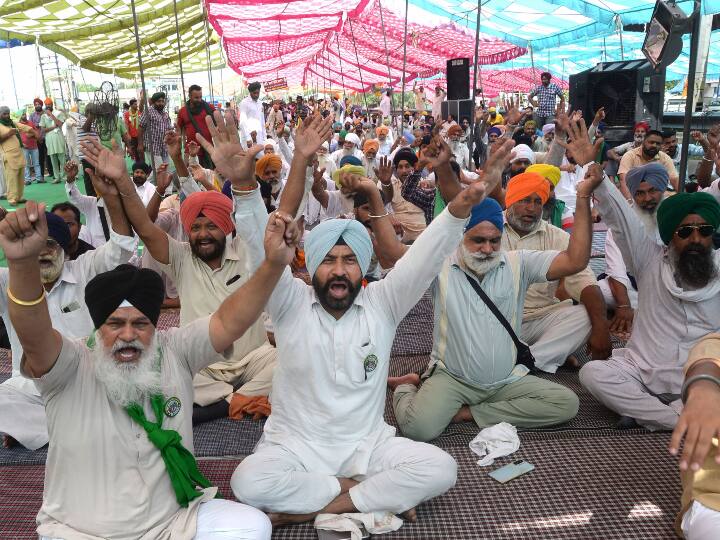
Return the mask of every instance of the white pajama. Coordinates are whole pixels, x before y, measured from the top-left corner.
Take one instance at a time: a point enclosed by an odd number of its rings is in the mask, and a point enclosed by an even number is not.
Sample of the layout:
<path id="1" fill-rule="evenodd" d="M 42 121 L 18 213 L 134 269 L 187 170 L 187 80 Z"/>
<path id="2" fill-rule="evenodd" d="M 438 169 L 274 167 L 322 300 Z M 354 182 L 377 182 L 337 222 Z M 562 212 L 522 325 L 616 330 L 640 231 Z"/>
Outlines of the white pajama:
<path id="1" fill-rule="evenodd" d="M 720 537 L 720 511 L 709 508 L 697 501 L 694 501 L 683 517 L 681 528 L 686 540 L 714 540 Z"/>
<path id="2" fill-rule="evenodd" d="M 368 466 L 358 475 L 357 462 L 352 458 L 326 461 L 326 468 L 309 470 L 301 458 L 282 446 L 270 443 L 261 443 L 255 453 L 247 457 L 236 470 L 231 481 L 232 489 L 238 499 L 263 510 L 296 514 L 312 513 L 322 509 L 340 494 L 340 485 L 337 479 L 349 477 L 362 482 L 349 490 L 349 494 L 356 508 L 363 513 L 378 511 L 404 512 L 429 499 L 444 493 L 455 484 L 457 466 L 453 458 L 435 446 L 398 437 L 390 436 L 379 442 L 370 452 Z"/>
<path id="3" fill-rule="evenodd" d="M 609 276 L 603 279 L 598 281 L 598 285 L 603 295 L 606 305 L 608 309 L 614 309 L 617 307 L 617 303 L 612 293 L 609 283 Z M 638 301 L 638 292 L 631 287 L 626 287 L 630 304 L 633 309 L 637 309 Z"/>
<path id="4" fill-rule="evenodd" d="M 220 499 L 215 499 L 202 503 L 199 507 L 197 517 L 197 526 L 194 540 L 267 540 L 271 538 L 272 526 L 266 514 L 252 507 L 236 502 Z M 39 540 L 62 540 L 49 537 L 41 536 Z"/>
<path id="5" fill-rule="evenodd" d="M 674 428 L 682 408 L 680 399 L 667 406 L 662 402 L 647 388 L 643 382 L 641 373 L 630 361 L 623 356 L 625 349 L 616 349 L 610 359 L 591 361 L 584 365 L 579 374 L 582 385 L 588 389 L 592 395 L 606 406 L 621 415 L 633 418 L 642 426 L 652 431 L 663 429 L 668 430 Z"/>
<path id="6" fill-rule="evenodd" d="M 569 305 L 549 310 L 543 317 L 522 321 L 521 339 L 528 344 L 535 359 L 535 366 L 542 371 L 554 373 L 560 365 L 564 364 L 568 356 L 585 344 L 590 336 L 592 326 L 586 308 L 582 305 Z"/>

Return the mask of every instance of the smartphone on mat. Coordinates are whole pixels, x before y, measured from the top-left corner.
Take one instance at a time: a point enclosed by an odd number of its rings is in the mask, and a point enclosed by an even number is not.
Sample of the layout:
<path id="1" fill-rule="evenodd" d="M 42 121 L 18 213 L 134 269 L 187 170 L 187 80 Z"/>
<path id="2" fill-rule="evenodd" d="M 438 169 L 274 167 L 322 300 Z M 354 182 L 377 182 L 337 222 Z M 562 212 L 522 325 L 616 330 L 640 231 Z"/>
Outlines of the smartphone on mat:
<path id="1" fill-rule="evenodd" d="M 501 483 L 507 483 L 509 481 L 534 470 L 534 465 L 531 464 L 523 460 L 519 460 L 506 465 L 488 473 L 491 477 Z"/>
<path id="2" fill-rule="evenodd" d="M 349 531 L 345 532 L 334 531 L 318 529 L 316 531 L 318 535 L 318 540 L 351 540 L 351 534 Z M 362 535 L 362 539 L 370 539 L 370 534 L 366 530 L 364 526 L 361 526 L 360 528 Z"/>

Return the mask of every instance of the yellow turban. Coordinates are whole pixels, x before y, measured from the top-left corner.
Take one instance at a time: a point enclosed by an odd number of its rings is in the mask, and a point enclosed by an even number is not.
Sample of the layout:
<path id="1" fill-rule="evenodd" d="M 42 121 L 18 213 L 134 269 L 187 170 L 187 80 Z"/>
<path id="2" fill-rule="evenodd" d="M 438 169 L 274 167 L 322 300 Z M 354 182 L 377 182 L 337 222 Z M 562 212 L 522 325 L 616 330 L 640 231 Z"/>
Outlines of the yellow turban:
<path id="1" fill-rule="evenodd" d="M 363 147 L 363 152 L 366 152 L 370 150 L 374 150 L 376 153 L 379 149 L 379 141 L 375 139 L 368 139 L 364 142 Z"/>
<path id="2" fill-rule="evenodd" d="M 266 154 L 256 162 L 255 170 L 255 174 L 260 177 L 265 173 L 268 167 L 273 167 L 279 170 L 282 168 L 282 161 L 279 155 L 275 154 Z"/>
<path id="3" fill-rule="evenodd" d="M 559 182 L 561 176 L 561 172 L 559 168 L 555 166 L 546 164 L 535 164 L 528 167 L 525 172 L 537 173 L 553 184 L 553 186 L 557 186 Z"/>
<path id="4" fill-rule="evenodd" d="M 364 167 L 361 165 L 344 164 L 341 168 L 337 169 L 332 173 L 332 177 L 338 189 L 342 187 L 341 182 L 341 174 L 346 173 L 355 174 L 363 176 L 366 176 L 367 173 Z"/>

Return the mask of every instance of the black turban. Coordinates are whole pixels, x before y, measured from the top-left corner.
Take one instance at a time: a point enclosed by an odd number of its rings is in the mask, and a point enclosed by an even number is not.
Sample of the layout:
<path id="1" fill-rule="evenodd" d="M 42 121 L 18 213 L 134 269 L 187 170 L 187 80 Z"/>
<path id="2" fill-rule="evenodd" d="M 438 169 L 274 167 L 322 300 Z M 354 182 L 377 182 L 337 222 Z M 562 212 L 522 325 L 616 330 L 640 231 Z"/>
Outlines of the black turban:
<path id="1" fill-rule="evenodd" d="M 140 170 L 144 171 L 147 176 L 152 170 L 149 164 L 148 164 L 143 161 L 137 161 L 132 165 L 132 169 L 133 173 L 136 170 Z"/>
<path id="2" fill-rule="evenodd" d="M 261 88 L 261 84 L 258 82 L 253 82 L 248 85 L 248 91 L 252 93 L 252 92 L 259 91 Z"/>
<path id="3" fill-rule="evenodd" d="M 166 95 L 165 92 L 156 92 L 151 96 L 150 101 L 153 102 L 157 101 L 159 99 L 166 99 Z"/>
<path id="4" fill-rule="evenodd" d="M 395 155 L 393 159 L 393 163 L 396 169 L 400 162 L 404 160 L 408 162 L 411 166 L 415 166 L 418 160 L 418 158 L 414 152 L 409 148 L 404 147 L 398 150 Z"/>
<path id="5" fill-rule="evenodd" d="M 110 271 L 99 274 L 88 283 L 85 289 L 85 300 L 95 327 L 100 328 L 111 314 L 126 300 L 141 312 L 156 326 L 165 294 L 164 283 L 159 274 L 149 269 L 141 269 L 129 264 L 123 264 Z"/>

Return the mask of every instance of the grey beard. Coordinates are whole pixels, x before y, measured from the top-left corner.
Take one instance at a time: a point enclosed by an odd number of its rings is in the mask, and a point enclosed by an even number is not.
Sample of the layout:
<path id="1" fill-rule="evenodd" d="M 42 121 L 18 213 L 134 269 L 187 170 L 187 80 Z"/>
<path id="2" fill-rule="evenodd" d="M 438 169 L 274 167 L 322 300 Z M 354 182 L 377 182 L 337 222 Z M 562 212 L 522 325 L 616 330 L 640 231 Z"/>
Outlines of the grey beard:
<path id="1" fill-rule="evenodd" d="M 658 205 L 652 213 L 648 212 L 637 205 L 634 205 L 635 212 L 640 220 L 643 224 L 646 232 L 649 237 L 654 238 L 657 236 L 657 232 L 658 228 L 657 223 L 657 213 Z"/>
<path id="2" fill-rule="evenodd" d="M 501 256 L 502 251 L 492 252 L 494 254 L 481 259 L 467 249 L 464 244 L 461 244 L 459 248 L 459 252 L 458 254 L 463 266 L 477 276 L 481 278 L 497 267 L 500 263 L 502 259 Z"/>
<path id="3" fill-rule="evenodd" d="M 64 265 L 64 252 L 62 251 L 52 257 L 53 266 L 49 268 L 41 268 L 40 272 L 41 274 L 41 280 L 43 284 L 54 283 L 60 276 L 62 272 Z"/>
<path id="4" fill-rule="evenodd" d="M 696 246 L 704 250 L 699 253 L 688 254 L 688 248 L 693 246 L 693 244 L 689 244 L 682 253 L 678 253 L 676 249 L 671 246 L 669 248 L 669 255 L 675 271 L 675 275 L 679 285 L 684 289 L 691 290 L 697 290 L 706 287 L 712 280 L 717 279 L 718 273 L 718 269 L 715 263 L 713 248 L 705 250 L 700 245 Z"/>
<path id="5" fill-rule="evenodd" d="M 118 342 L 113 346 L 107 348 L 103 346 L 98 332 L 95 333 L 96 347 L 93 353 L 95 377 L 105 386 L 108 397 L 119 406 L 124 407 L 134 402 L 140 403 L 145 396 L 161 393 L 162 389 L 160 373 L 154 365 L 157 353 L 157 338 L 155 334 L 149 347 L 143 349 L 141 356 L 137 363 L 131 365 L 127 365 L 117 362 L 113 356 L 112 351 L 129 344 L 122 342 Z M 142 347 L 141 343 L 134 341 L 132 346 Z"/>

